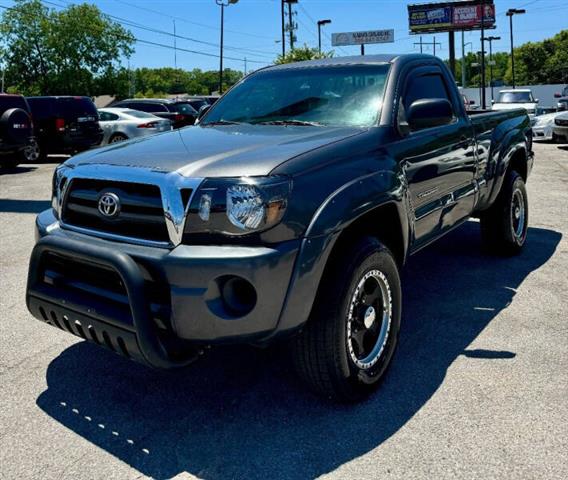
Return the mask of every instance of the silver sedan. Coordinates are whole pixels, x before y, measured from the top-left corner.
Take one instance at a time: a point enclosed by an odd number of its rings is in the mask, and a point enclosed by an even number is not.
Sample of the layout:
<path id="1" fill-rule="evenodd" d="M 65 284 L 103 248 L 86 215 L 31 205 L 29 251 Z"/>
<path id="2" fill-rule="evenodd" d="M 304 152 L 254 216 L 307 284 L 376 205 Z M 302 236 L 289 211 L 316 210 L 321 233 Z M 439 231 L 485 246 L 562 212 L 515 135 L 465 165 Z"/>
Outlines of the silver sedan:
<path id="1" fill-rule="evenodd" d="M 102 108 L 98 110 L 99 114 L 99 122 L 104 134 L 101 145 L 105 145 L 122 141 L 138 137 L 151 135 L 160 132 L 167 131 L 172 129 L 172 122 L 156 116 L 152 114 L 131 109 L 121 108 Z"/>

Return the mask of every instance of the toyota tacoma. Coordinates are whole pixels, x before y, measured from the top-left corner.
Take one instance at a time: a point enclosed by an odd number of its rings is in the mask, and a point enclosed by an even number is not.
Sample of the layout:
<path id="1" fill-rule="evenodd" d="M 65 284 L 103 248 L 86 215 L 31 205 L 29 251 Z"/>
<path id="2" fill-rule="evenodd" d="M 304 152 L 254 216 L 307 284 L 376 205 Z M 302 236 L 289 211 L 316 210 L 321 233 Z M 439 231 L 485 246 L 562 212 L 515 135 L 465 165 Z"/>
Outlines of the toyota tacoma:
<path id="1" fill-rule="evenodd" d="M 281 339 L 285 341 L 300 375 L 316 392 L 339 401 L 357 401 L 377 388 L 394 354 L 400 329 L 402 305 L 400 271 L 410 256 L 473 217 L 479 218 L 482 236 L 489 248 L 509 256 L 521 251 L 527 235 L 528 207 L 525 183 L 533 165 L 532 134 L 526 109 L 468 115 L 453 78 L 442 61 L 432 56 L 415 54 L 328 59 L 268 67 L 246 77 L 201 115 L 197 125 L 78 154 L 54 170 L 52 207 L 38 216 L 36 223 L 37 242 L 31 255 L 26 304 L 37 319 L 155 368 L 180 368 L 194 361 L 204 349 L 220 344 L 241 343 L 264 346 Z"/>

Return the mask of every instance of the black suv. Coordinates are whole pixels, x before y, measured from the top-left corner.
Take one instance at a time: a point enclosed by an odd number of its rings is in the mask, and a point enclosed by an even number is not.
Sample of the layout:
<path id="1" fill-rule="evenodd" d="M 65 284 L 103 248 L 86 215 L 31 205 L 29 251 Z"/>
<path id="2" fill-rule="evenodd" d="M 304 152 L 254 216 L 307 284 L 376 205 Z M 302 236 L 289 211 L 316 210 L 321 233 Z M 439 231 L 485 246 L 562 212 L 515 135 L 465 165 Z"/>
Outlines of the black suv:
<path id="1" fill-rule="evenodd" d="M 118 108 L 128 108 L 150 113 L 162 118 L 172 121 L 174 129 L 192 125 L 194 124 L 198 116 L 198 112 L 187 100 L 159 99 L 126 99 L 114 103 L 110 106 Z"/>
<path id="2" fill-rule="evenodd" d="M 37 143 L 29 152 L 27 160 L 32 161 L 51 153 L 74 153 L 86 150 L 101 143 L 103 133 L 98 121 L 98 112 L 90 97 L 76 96 L 45 96 L 43 97 L 28 97 L 27 100 L 30 106 L 35 126 L 35 134 Z"/>
<path id="3" fill-rule="evenodd" d="M 24 97 L 20 95 L 0 94 L 0 168 L 13 168 L 23 160 L 23 152 L 29 146 L 32 139 L 33 131 L 32 123 L 29 106 Z"/>

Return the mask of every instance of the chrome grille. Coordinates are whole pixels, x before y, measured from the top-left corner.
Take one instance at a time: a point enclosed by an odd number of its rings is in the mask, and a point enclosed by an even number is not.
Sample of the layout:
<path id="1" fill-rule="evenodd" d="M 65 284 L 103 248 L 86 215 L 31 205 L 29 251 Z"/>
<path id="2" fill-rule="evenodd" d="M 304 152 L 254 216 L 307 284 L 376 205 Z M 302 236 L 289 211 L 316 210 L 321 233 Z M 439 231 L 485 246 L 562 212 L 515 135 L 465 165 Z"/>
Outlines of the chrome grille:
<path id="1" fill-rule="evenodd" d="M 64 200 L 62 212 L 62 220 L 64 224 L 121 236 L 168 243 L 169 239 L 162 202 L 160 188 L 155 185 L 79 178 L 75 178 L 70 183 Z M 99 209 L 99 199 L 106 193 L 116 194 L 120 201 L 120 212 L 113 218 L 105 217 Z"/>

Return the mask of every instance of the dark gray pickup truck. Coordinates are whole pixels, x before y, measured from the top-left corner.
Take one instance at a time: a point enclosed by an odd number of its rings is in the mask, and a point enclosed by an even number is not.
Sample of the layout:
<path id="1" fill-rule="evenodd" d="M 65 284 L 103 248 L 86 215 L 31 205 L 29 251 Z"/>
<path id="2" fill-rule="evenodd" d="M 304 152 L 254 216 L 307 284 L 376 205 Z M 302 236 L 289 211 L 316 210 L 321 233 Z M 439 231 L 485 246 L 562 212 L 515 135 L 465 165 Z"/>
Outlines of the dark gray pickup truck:
<path id="1" fill-rule="evenodd" d="M 182 367 L 194 361 L 205 347 L 229 343 L 245 343 L 263 346 L 282 338 L 286 341 L 298 371 L 314 390 L 339 401 L 356 401 L 377 387 L 394 354 L 400 327 L 402 303 L 399 273 L 409 256 L 472 217 L 478 217 L 487 246 L 507 256 L 521 251 L 527 234 L 528 207 L 525 183 L 533 164 L 530 120 L 523 110 L 467 115 L 452 76 L 440 60 L 427 54 L 341 58 L 270 67 L 249 75 L 202 115 L 198 125 L 79 154 L 57 168 L 53 180 L 53 208 L 37 216 L 37 242 L 31 257 L 27 294 L 27 307 L 37 319 L 158 369 Z"/>

